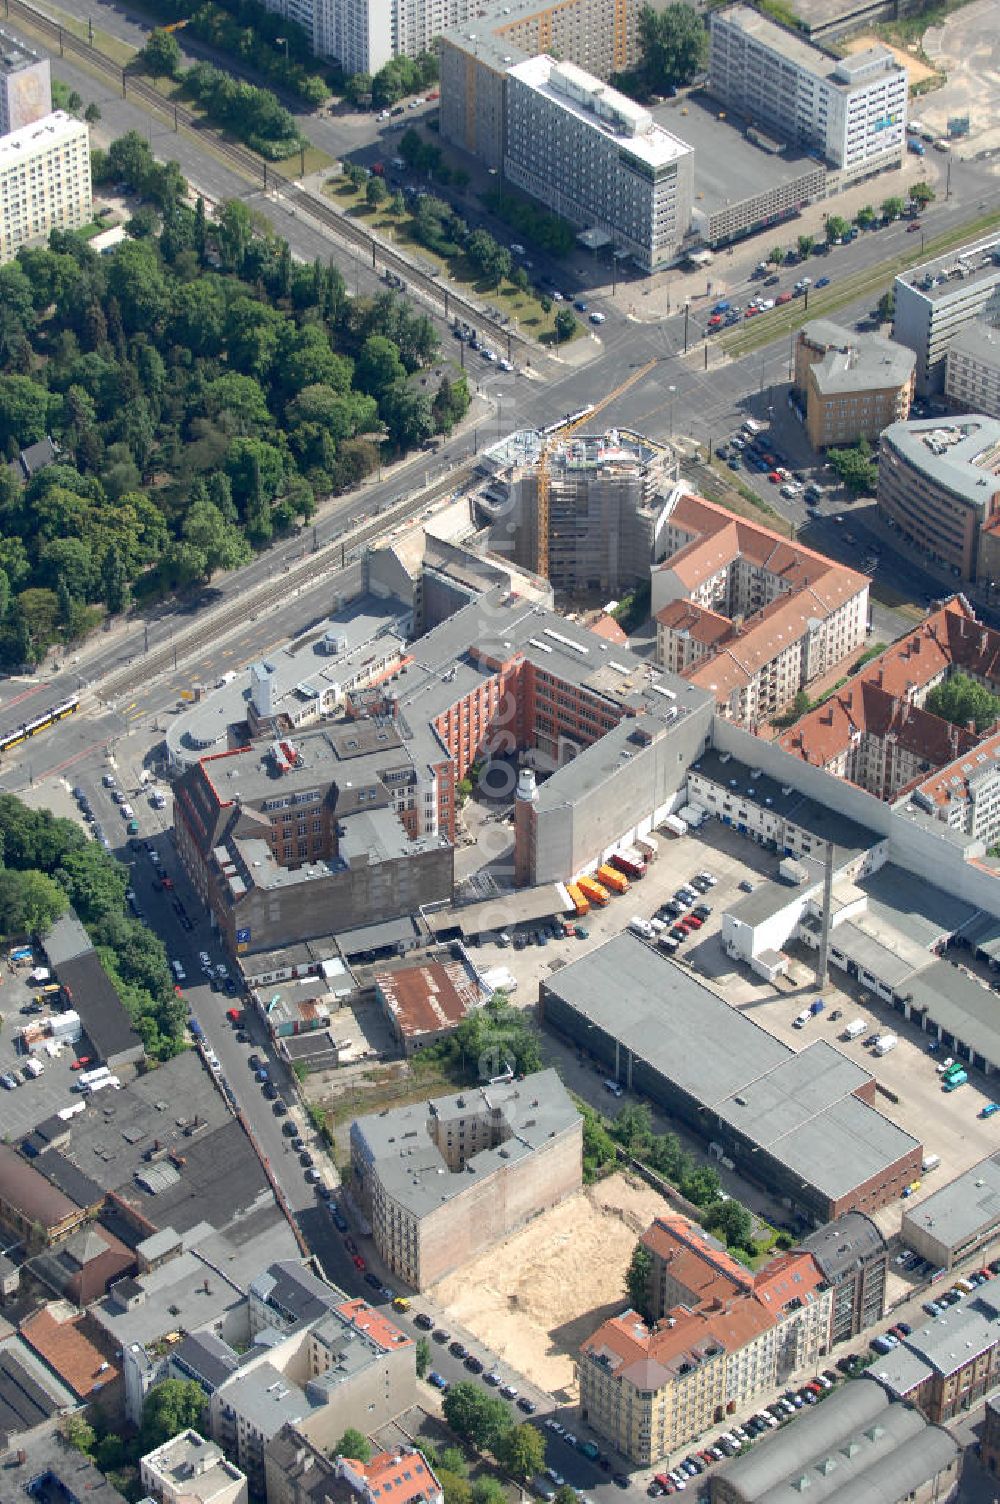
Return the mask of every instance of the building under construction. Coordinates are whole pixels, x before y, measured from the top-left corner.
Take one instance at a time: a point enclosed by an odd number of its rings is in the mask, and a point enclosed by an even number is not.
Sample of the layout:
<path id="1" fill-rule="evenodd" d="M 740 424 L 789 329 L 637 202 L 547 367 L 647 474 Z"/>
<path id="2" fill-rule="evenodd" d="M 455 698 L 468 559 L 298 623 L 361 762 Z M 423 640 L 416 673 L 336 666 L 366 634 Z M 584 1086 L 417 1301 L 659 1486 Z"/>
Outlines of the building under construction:
<path id="1" fill-rule="evenodd" d="M 605 597 L 623 594 L 649 578 L 665 495 L 679 472 L 673 449 L 617 427 L 601 434 L 575 435 L 552 442 L 547 454 L 548 494 L 547 571 L 539 526 L 539 472 L 545 436 L 533 430 L 515 432 L 482 455 L 482 466 L 491 478 L 476 500 L 490 527 L 490 548 L 523 568 L 546 575 L 556 590 L 571 593 L 594 591 Z"/>

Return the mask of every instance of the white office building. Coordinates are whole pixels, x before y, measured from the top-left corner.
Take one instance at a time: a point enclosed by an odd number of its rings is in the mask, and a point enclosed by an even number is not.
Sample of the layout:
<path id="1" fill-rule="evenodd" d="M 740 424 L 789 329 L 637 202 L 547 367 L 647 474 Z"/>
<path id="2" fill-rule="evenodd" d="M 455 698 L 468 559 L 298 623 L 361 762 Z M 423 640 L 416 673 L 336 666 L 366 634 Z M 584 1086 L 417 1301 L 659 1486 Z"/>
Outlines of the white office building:
<path id="1" fill-rule="evenodd" d="M 916 353 L 916 392 L 920 395 L 940 393 L 944 387 L 948 351 L 957 335 L 976 321 L 1000 325 L 1000 236 L 994 236 L 952 251 L 897 276 L 894 285 L 895 308 L 893 336 L 896 341 L 909 347 Z"/>
<path id="2" fill-rule="evenodd" d="M 979 412 L 1000 419 L 1000 328 L 976 320 L 957 333 L 951 342 L 946 354 L 945 395 L 954 406 L 965 411 Z"/>
<path id="3" fill-rule="evenodd" d="M 507 72 L 505 173 L 509 181 L 591 235 L 590 244 L 609 243 L 647 271 L 671 263 L 690 227 L 693 195 L 693 149 L 655 123 L 649 112 L 572 63 L 560 63 L 544 53 L 515 64 Z"/>
<path id="4" fill-rule="evenodd" d="M 729 109 L 739 113 L 761 131 L 815 153 L 853 180 L 899 165 L 904 156 L 908 81 L 906 71 L 888 48 L 878 45 L 840 59 L 807 42 L 749 6 L 738 4 L 712 14 L 710 23 L 709 92 Z"/>
<path id="5" fill-rule="evenodd" d="M 13 258 L 21 246 L 43 241 L 52 229 L 72 230 L 80 227 L 92 217 L 92 198 L 88 126 L 62 112 L 54 112 L 41 120 L 0 138 L 0 264 Z"/>

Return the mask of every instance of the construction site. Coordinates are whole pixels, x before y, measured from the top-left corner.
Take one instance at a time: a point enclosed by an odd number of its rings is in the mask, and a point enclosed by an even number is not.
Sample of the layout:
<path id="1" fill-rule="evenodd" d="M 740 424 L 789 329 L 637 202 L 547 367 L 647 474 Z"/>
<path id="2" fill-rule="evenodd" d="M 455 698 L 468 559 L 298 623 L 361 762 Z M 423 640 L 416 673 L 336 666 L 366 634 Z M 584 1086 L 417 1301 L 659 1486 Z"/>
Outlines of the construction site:
<path id="1" fill-rule="evenodd" d="M 557 592 L 571 596 L 591 595 L 603 602 L 646 583 L 656 555 L 659 523 L 667 493 L 678 478 L 678 458 L 673 448 L 621 427 L 602 430 L 594 425 L 601 411 L 653 368 L 650 361 L 595 405 L 591 405 L 544 430 L 517 430 L 486 450 L 479 460 L 486 479 L 475 499 L 480 519 L 489 530 L 490 551 L 549 581 Z"/>

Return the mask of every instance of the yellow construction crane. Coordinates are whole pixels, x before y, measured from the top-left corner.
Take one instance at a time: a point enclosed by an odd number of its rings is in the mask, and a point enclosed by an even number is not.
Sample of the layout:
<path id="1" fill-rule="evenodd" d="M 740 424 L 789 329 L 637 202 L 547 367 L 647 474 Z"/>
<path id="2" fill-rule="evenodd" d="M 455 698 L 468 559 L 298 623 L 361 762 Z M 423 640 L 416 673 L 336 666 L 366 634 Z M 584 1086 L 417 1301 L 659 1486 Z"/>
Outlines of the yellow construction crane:
<path id="1" fill-rule="evenodd" d="M 550 478 L 549 471 L 550 446 L 557 437 L 560 441 L 569 438 L 579 427 L 595 418 L 613 401 L 646 376 L 658 362 L 657 356 L 635 370 L 622 382 L 595 404 L 578 414 L 569 416 L 563 423 L 553 425 L 543 431 L 541 448 L 536 470 L 538 554 L 537 573 L 547 579 L 549 571 Z"/>

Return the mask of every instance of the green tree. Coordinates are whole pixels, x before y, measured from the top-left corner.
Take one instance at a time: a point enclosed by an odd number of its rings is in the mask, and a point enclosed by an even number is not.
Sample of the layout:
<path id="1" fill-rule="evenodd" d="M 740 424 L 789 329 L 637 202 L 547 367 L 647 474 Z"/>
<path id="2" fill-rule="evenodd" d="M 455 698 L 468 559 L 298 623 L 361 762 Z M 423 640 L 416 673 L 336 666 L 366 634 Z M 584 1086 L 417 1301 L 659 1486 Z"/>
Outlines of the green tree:
<path id="1" fill-rule="evenodd" d="M 205 574 L 207 580 L 219 569 L 229 571 L 248 563 L 252 553 L 249 543 L 236 526 L 227 520 L 213 503 L 206 499 L 191 505 L 183 524 L 183 537 L 204 556 Z"/>
<path id="2" fill-rule="evenodd" d="M 440 1466 L 437 1470 L 437 1475 L 442 1488 L 445 1504 L 472 1504 L 472 1489 L 467 1479 L 463 1476 L 449 1471 Z"/>
<path id="3" fill-rule="evenodd" d="M 220 255 L 224 266 L 237 272 L 242 270 L 253 235 L 252 219 L 247 205 L 239 200 L 228 200 L 223 204 L 217 227 L 217 237 Z"/>
<path id="4" fill-rule="evenodd" d="M 66 1415 L 60 1425 L 61 1434 L 67 1443 L 76 1450 L 86 1455 L 93 1455 L 96 1439 L 96 1433 L 94 1429 L 80 1413 Z"/>
<path id="5" fill-rule="evenodd" d="M 374 174 L 367 181 L 365 192 L 367 206 L 373 210 L 376 210 L 389 199 L 389 191 L 382 176 Z"/>
<path id="6" fill-rule="evenodd" d="M 528 1423 L 509 1427 L 499 1442 L 495 1455 L 498 1463 L 510 1476 L 523 1481 L 538 1473 L 545 1465 L 545 1444 L 541 1431 Z"/>
<path id="7" fill-rule="evenodd" d="M 47 389 L 28 376 L 17 374 L 0 375 L 0 450 L 8 451 L 12 445 L 19 449 L 38 442 L 46 436 L 48 428 L 49 395 Z"/>
<path id="8" fill-rule="evenodd" d="M 826 222 L 826 238 L 828 243 L 832 245 L 840 242 L 850 232 L 850 224 L 848 220 L 838 215 L 829 215 Z"/>
<path id="9" fill-rule="evenodd" d="M 770 251 L 767 258 L 769 262 L 776 266 L 780 266 L 785 261 L 785 250 L 780 246 L 775 246 Z"/>
<path id="10" fill-rule="evenodd" d="M 445 1448 L 440 1455 L 440 1465 L 443 1469 L 460 1476 L 468 1476 L 468 1466 L 464 1455 L 458 1447 L 451 1446 Z"/>
<path id="11" fill-rule="evenodd" d="M 881 202 L 881 213 L 884 219 L 897 220 L 902 216 L 905 208 L 904 200 L 897 196 L 889 196 Z"/>
<path id="12" fill-rule="evenodd" d="M 332 1450 L 334 1456 L 339 1456 L 366 1463 L 370 1461 L 372 1454 L 372 1448 L 365 1436 L 357 1428 L 349 1427 L 341 1436 Z"/>
<path id="13" fill-rule="evenodd" d="M 639 14 L 639 34 L 642 57 L 642 70 L 648 85 L 654 91 L 665 92 L 691 81 L 704 65 L 708 49 L 708 35 L 701 17 L 689 6 L 682 3 L 673 3 L 660 12 L 645 4 Z"/>
<path id="14" fill-rule="evenodd" d="M 752 1237 L 753 1221 L 749 1212 L 740 1202 L 730 1199 L 713 1204 L 704 1215 L 703 1222 L 706 1229 L 722 1238 L 729 1248 L 737 1248 L 746 1245 Z"/>
<path id="15" fill-rule="evenodd" d="M 32 870 L 15 872 L 0 868 L 0 931 L 7 937 L 36 934 L 44 935 L 50 927 L 69 908 L 66 894 L 54 879 L 43 872 Z"/>
<path id="16" fill-rule="evenodd" d="M 484 1474 L 475 1480 L 472 1485 L 472 1504 L 505 1504 L 506 1496 L 504 1489 L 498 1479 L 490 1474 Z M 578 1503 L 574 1495 L 574 1504 Z"/>
<path id="17" fill-rule="evenodd" d="M 454 1432 L 480 1450 L 490 1451 L 495 1454 L 501 1439 L 512 1426 L 511 1413 L 504 1402 L 486 1393 L 473 1382 L 460 1381 L 453 1385 L 443 1399 L 442 1408 L 446 1419 Z"/>
<path id="18" fill-rule="evenodd" d="M 141 1435 L 141 1443 L 143 1452 L 159 1447 L 185 1429 L 197 1428 L 206 1406 L 205 1394 L 199 1384 L 190 1379 L 166 1379 L 149 1390 L 144 1401 Z"/>
<path id="19" fill-rule="evenodd" d="M 111 913 L 121 913 L 124 902 L 127 880 L 126 869 L 97 843 L 91 841 L 79 850 L 67 853 L 56 875 L 63 887 L 70 902 L 84 923 L 89 925 Z"/>
<path id="20" fill-rule="evenodd" d="M 987 688 L 960 671 L 954 674 L 931 690 L 926 699 L 925 708 L 932 713 L 956 725 L 963 726 L 974 723 L 976 731 L 980 733 L 990 728 L 1000 716 L 1000 698 L 992 694 Z"/>
<path id="21" fill-rule="evenodd" d="M 560 307 L 556 313 L 554 321 L 555 333 L 560 342 L 571 339 L 578 329 L 577 321 L 571 309 Z"/>
<path id="22" fill-rule="evenodd" d="M 797 239 L 797 248 L 800 258 L 805 259 L 809 257 L 815 244 L 815 238 L 808 234 L 800 234 Z"/>
<path id="23" fill-rule="evenodd" d="M 880 322 L 891 322 L 894 318 L 895 307 L 894 288 L 890 288 L 881 295 L 875 313 Z"/>
<path id="24" fill-rule="evenodd" d="M 415 1351 L 416 1372 L 418 1378 L 424 1378 L 430 1367 L 431 1361 L 431 1348 L 427 1337 L 422 1335 L 417 1339 Z"/>
<path id="25" fill-rule="evenodd" d="M 855 218 L 855 222 L 859 228 L 866 230 L 870 228 L 876 219 L 876 213 L 873 205 L 866 205 L 857 211 Z"/>
<path id="26" fill-rule="evenodd" d="M 632 1306 L 644 1319 L 648 1319 L 650 1308 L 650 1284 L 652 1269 L 652 1257 L 644 1245 L 640 1242 L 635 1245 L 625 1276 L 625 1288 Z"/>
<path id="27" fill-rule="evenodd" d="M 97 103 L 92 101 L 86 107 L 84 114 L 85 121 L 90 125 L 95 125 L 102 119 L 102 113 Z"/>
<path id="28" fill-rule="evenodd" d="M 343 162 L 343 175 L 351 186 L 357 189 L 361 188 L 367 181 L 370 175 L 369 170 L 359 164 L 351 162 Z"/>
<path id="29" fill-rule="evenodd" d="M 555 1493 L 554 1504 L 579 1504 L 578 1497 L 574 1488 L 570 1485 L 564 1483 L 557 1488 Z"/>
<path id="30" fill-rule="evenodd" d="M 627 1104 L 617 1116 L 611 1127 L 612 1136 L 632 1153 L 641 1152 L 648 1149 L 652 1136 L 652 1118 L 650 1110 L 645 1103 Z"/>
<path id="31" fill-rule="evenodd" d="M 388 429 L 390 438 L 398 450 L 413 448 L 423 443 L 432 433 L 434 427 L 430 400 L 425 393 L 410 386 L 404 379 L 396 382 L 382 394 L 379 404 L 380 414 Z"/>
<path id="32" fill-rule="evenodd" d="M 146 70 L 154 77 L 162 76 L 173 77 L 177 75 L 181 62 L 181 50 L 175 34 L 157 27 L 151 33 L 146 43 L 137 56 Z"/>
<path id="33" fill-rule="evenodd" d="M 396 383 L 404 380 L 406 372 L 400 358 L 398 346 L 391 340 L 379 334 L 372 334 L 365 341 L 359 354 L 355 373 L 358 384 L 362 390 L 376 397 L 383 395 Z"/>
<path id="34" fill-rule="evenodd" d="M 910 199 L 916 203 L 922 210 L 937 197 L 934 191 L 926 181 L 921 181 L 912 185 L 909 190 Z"/>
<path id="35" fill-rule="evenodd" d="M 827 451 L 827 461 L 843 483 L 855 494 L 873 493 L 877 485 L 878 475 L 877 466 L 872 462 L 870 445 L 863 438 L 857 445 L 850 449 L 834 448 Z"/>

